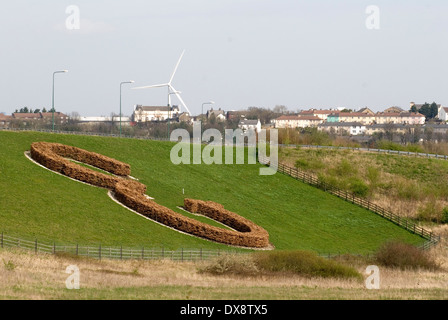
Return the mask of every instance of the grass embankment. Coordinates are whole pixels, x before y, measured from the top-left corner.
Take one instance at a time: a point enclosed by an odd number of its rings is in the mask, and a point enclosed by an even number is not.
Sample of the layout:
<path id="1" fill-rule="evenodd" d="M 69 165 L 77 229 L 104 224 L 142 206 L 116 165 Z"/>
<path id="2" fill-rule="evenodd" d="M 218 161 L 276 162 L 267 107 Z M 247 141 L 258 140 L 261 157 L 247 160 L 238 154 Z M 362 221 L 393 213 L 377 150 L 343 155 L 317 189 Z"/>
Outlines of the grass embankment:
<path id="1" fill-rule="evenodd" d="M 448 222 L 448 165 L 448 161 L 413 157 L 350 151 L 343 150 L 294 148 L 283 148 L 280 152 L 280 161 L 299 168 L 315 175 L 324 181 L 335 186 L 371 200 L 373 202 L 399 215 L 426 222 L 441 223 Z"/>
<path id="2" fill-rule="evenodd" d="M 161 204 L 182 214 L 189 215 L 178 208 L 186 198 L 214 201 L 223 204 L 225 208 L 253 221 L 267 230 L 272 244 L 278 249 L 295 249 L 334 253 L 341 252 L 364 253 L 373 252 L 385 242 L 393 239 L 420 245 L 424 240 L 404 230 L 376 215 L 321 191 L 280 174 L 272 176 L 259 176 L 260 165 L 173 165 L 170 160 L 171 143 L 139 140 L 52 134 L 29 132 L 17 133 L 0 131 L 0 231 L 33 239 L 54 241 L 58 243 L 101 244 L 105 246 L 128 246 L 163 247 L 167 249 L 190 248 L 216 248 L 225 249 L 229 247 L 179 233 L 149 221 L 125 209 L 108 198 L 105 190 L 78 183 L 44 169 L 29 161 L 24 155 L 32 143 L 38 141 L 57 142 L 100 153 L 131 165 L 132 174 L 148 187 L 148 194 Z"/>

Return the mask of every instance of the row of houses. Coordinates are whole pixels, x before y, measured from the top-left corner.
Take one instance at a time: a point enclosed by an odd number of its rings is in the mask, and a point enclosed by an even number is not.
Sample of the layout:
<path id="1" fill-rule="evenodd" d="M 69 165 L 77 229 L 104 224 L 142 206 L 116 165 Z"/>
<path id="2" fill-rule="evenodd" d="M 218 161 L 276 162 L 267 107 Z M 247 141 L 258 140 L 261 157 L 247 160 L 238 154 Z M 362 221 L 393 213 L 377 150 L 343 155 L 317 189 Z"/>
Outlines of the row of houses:
<path id="1" fill-rule="evenodd" d="M 24 124 L 22 125 L 27 125 L 33 122 L 41 122 L 47 124 L 53 123 L 53 118 L 55 124 L 66 124 L 69 120 L 69 116 L 60 112 L 39 112 L 37 113 L 12 113 L 12 115 L 6 115 L 0 112 L 0 127 L 9 127 L 11 122 L 18 122 Z"/>
<path id="2" fill-rule="evenodd" d="M 308 110 L 295 115 L 284 115 L 274 120 L 274 124 L 276 128 L 295 128 L 316 127 L 323 123 L 359 123 L 363 125 L 384 124 L 398 124 L 421 125 L 425 124 L 425 116 L 419 113 L 409 112 L 380 112 L 371 114 L 370 112 L 345 112 L 330 110 Z"/>
<path id="3" fill-rule="evenodd" d="M 357 122 L 348 122 L 332 123 L 326 122 L 318 125 L 317 128 L 319 131 L 323 131 L 336 134 L 340 134 L 342 135 L 346 134 L 354 136 L 363 135 L 369 136 L 378 133 L 383 133 L 388 131 L 401 134 L 412 133 L 417 132 L 415 131 L 425 129 L 429 129 L 435 134 L 448 134 L 448 124 L 428 124 L 420 125 L 398 124 L 379 124 L 365 125 L 361 123 Z"/>

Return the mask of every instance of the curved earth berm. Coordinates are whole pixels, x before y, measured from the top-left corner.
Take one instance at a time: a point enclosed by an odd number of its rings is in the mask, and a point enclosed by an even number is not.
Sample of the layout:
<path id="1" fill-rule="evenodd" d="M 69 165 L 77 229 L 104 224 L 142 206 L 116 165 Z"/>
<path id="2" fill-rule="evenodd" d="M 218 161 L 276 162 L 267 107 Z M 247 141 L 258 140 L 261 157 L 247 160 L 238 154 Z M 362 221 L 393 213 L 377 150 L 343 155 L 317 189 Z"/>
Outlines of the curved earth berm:
<path id="1" fill-rule="evenodd" d="M 146 197 L 146 186 L 136 181 L 127 178 L 131 171 L 129 165 L 106 156 L 63 144 L 43 142 L 36 142 L 31 145 L 31 157 L 37 162 L 51 170 L 80 181 L 111 190 L 117 200 L 127 207 L 157 222 L 182 232 L 213 241 L 229 245 L 256 248 L 266 248 L 270 247 L 268 232 L 251 221 L 225 209 L 221 204 L 190 199 L 184 199 L 184 208 L 189 212 L 203 215 L 226 225 L 234 230 L 231 230 L 215 227 L 184 216 L 151 200 Z M 110 175 L 95 171 L 77 164 L 67 159 L 68 158 L 91 165 L 114 175 Z"/>

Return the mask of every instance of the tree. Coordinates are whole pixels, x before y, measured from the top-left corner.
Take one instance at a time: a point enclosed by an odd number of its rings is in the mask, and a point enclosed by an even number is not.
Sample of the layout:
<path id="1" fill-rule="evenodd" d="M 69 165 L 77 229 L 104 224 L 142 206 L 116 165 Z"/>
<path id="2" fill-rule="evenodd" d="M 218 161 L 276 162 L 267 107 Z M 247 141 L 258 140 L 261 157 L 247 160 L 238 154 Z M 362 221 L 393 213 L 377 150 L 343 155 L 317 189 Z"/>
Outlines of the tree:
<path id="1" fill-rule="evenodd" d="M 438 107 L 436 103 L 434 101 L 430 106 L 430 118 L 433 119 L 437 117 L 438 115 Z"/>
<path id="2" fill-rule="evenodd" d="M 275 112 L 273 113 L 283 114 L 287 113 L 287 107 L 283 105 L 276 105 L 273 110 Z"/>
<path id="3" fill-rule="evenodd" d="M 43 114 L 44 113 L 48 112 L 47 111 L 45 107 L 42 109 Z"/>
<path id="4" fill-rule="evenodd" d="M 431 109 L 429 104 L 425 102 L 419 110 L 419 112 L 425 116 L 427 121 L 429 118 L 430 120 L 431 113 Z"/>
<path id="5" fill-rule="evenodd" d="M 417 107 L 414 105 L 413 104 L 410 110 L 411 112 L 416 113 L 418 112 Z"/>

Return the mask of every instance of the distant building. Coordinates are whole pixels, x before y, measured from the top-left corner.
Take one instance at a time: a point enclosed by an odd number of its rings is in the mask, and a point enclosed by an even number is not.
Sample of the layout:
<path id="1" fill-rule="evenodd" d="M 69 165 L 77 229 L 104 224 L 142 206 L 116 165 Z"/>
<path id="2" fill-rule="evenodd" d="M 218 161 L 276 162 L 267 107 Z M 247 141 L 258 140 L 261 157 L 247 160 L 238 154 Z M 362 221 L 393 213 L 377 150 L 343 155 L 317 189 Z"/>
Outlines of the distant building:
<path id="1" fill-rule="evenodd" d="M 120 116 L 104 117 L 106 116 L 101 116 L 97 117 L 79 117 L 78 121 L 76 121 L 80 124 L 85 125 L 95 125 L 105 123 L 114 123 L 118 125 L 119 125 L 121 120 L 121 122 L 122 126 L 126 126 L 131 124 L 131 118 L 129 117 L 122 116 L 120 121 Z"/>
<path id="2" fill-rule="evenodd" d="M 340 134 L 357 135 L 361 135 L 365 133 L 366 131 L 366 125 L 363 124 L 359 122 L 326 122 L 318 125 L 318 130 L 323 131 L 325 131 L 331 133 Z"/>
<path id="3" fill-rule="evenodd" d="M 179 116 L 180 111 L 178 106 L 174 106 L 170 107 L 166 106 L 146 106 L 136 105 L 132 116 L 132 120 L 137 123 L 144 122 L 151 122 L 166 121 L 169 119 L 173 120 L 173 119 L 177 120 Z"/>
<path id="4" fill-rule="evenodd" d="M 317 116 L 309 115 L 303 115 L 302 113 L 298 115 L 284 115 L 274 120 L 275 128 L 297 128 L 316 127 L 324 121 Z"/>
<path id="5" fill-rule="evenodd" d="M 331 109 L 323 110 L 311 109 L 309 110 L 301 111 L 299 114 L 299 116 L 312 116 L 317 117 L 322 120 L 326 121 L 328 116 L 331 114 L 335 112 L 335 110 L 329 110 Z"/>
<path id="6" fill-rule="evenodd" d="M 237 121 L 244 119 L 246 117 L 247 111 L 228 111 L 226 115 L 227 120 L 231 121 L 235 120 L 239 120 Z"/>
<path id="7" fill-rule="evenodd" d="M 419 113 L 408 112 L 394 113 L 390 112 L 388 113 L 382 112 L 384 113 L 377 113 L 375 116 L 375 120 L 376 124 L 386 124 L 390 123 L 395 124 L 402 124 L 421 125 L 425 124 L 425 116 Z"/>
<path id="8" fill-rule="evenodd" d="M 371 124 L 375 122 L 375 115 L 367 112 L 334 112 L 327 117 L 327 122 L 358 122 L 364 124 L 362 125 L 367 125 Z"/>
<path id="9" fill-rule="evenodd" d="M 4 113 L 0 113 L 0 128 L 9 128 L 10 123 L 12 119 L 12 116 L 8 116 L 3 114 Z"/>
<path id="10" fill-rule="evenodd" d="M 260 132 L 261 130 L 261 124 L 260 120 L 251 120 L 243 119 L 245 120 L 240 120 L 238 127 L 244 131 L 251 130 L 251 129 L 257 131 L 255 132 Z"/>
<path id="11" fill-rule="evenodd" d="M 363 113 L 373 115 L 374 115 L 374 112 L 370 109 L 367 107 L 363 107 L 365 108 L 362 108 L 356 112 Z"/>
<path id="12" fill-rule="evenodd" d="M 217 121 L 225 121 L 226 119 L 226 115 L 225 111 L 220 108 L 218 110 L 214 110 L 212 107 L 211 109 L 207 111 L 206 115 L 207 119 L 210 119 L 213 115 Z"/>
<path id="13" fill-rule="evenodd" d="M 406 112 L 405 110 L 399 107 L 395 106 L 388 108 L 384 110 L 384 113 L 401 113 Z"/>
<path id="14" fill-rule="evenodd" d="M 439 110 L 438 115 L 438 119 L 442 121 L 448 121 L 448 108 L 446 107 L 441 107 Z"/>
<path id="15" fill-rule="evenodd" d="M 52 124 L 54 116 L 54 123 L 59 125 L 68 123 L 70 117 L 60 112 L 54 112 L 54 114 L 51 112 L 46 112 L 44 113 L 41 112 L 37 113 L 13 113 L 10 120 L 22 121 L 25 125 L 29 124 L 33 122 L 42 122 L 46 124 Z"/>

